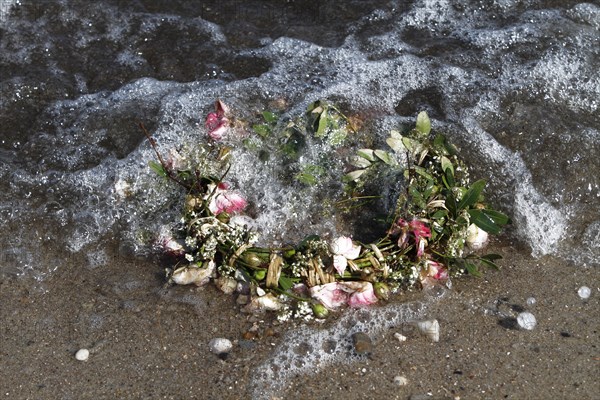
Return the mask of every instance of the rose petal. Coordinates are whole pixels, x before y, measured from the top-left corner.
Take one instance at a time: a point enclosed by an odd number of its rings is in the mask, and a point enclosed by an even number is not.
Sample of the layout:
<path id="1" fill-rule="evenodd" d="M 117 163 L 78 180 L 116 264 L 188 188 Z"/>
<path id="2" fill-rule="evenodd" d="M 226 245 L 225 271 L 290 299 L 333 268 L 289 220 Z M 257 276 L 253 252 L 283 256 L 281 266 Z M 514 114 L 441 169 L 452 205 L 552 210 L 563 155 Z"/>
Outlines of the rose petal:
<path id="1" fill-rule="evenodd" d="M 333 263 L 334 267 L 339 274 L 343 275 L 347 266 L 347 258 L 342 255 L 334 255 L 333 258 Z"/>
<path id="2" fill-rule="evenodd" d="M 349 282 L 343 282 L 339 283 L 343 290 L 350 292 L 351 294 L 348 300 L 348 305 L 351 307 L 358 307 L 367 306 L 376 303 L 378 300 L 374 292 L 373 286 L 371 282 L 361 281 L 351 281 Z"/>
<path id="3" fill-rule="evenodd" d="M 348 293 L 340 288 L 339 283 L 333 282 L 322 285 L 314 286 L 309 289 L 310 296 L 317 300 L 327 308 L 332 310 L 344 304 L 348 301 Z"/>

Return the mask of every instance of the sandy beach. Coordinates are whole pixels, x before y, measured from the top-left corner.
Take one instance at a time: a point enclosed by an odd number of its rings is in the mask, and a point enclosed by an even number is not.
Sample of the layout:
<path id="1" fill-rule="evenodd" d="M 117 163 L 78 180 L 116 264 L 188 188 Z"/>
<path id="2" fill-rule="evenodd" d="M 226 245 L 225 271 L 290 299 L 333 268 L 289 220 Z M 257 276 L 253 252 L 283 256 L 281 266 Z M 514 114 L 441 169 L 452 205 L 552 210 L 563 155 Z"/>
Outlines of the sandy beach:
<path id="1" fill-rule="evenodd" d="M 0 339 L 1 346 L 0 393 L 6 399 L 134 399 L 249 399 L 258 397 L 296 399 L 549 399 L 596 399 L 600 390 L 597 376 L 600 371 L 599 328 L 600 315 L 597 271 L 568 264 L 552 258 L 535 259 L 511 242 L 493 248 L 504 256 L 499 271 L 487 271 L 483 278 L 466 277 L 453 280 L 453 287 L 442 299 L 428 303 L 426 317 L 440 321 L 440 340 L 436 344 L 407 323 L 381 332 L 366 332 L 373 340 L 372 353 L 351 360 L 343 357 L 334 364 L 317 363 L 311 373 L 287 376 L 284 394 L 265 384 L 264 390 L 255 388 L 256 370 L 274 355 L 289 331 L 296 332 L 295 324 L 280 324 L 270 315 L 241 315 L 234 296 L 225 296 L 212 287 L 165 287 L 160 265 L 146 260 L 128 260 L 114 256 L 106 265 L 90 268 L 84 259 L 73 258 L 43 283 L 4 275 L 0 283 L 1 320 Z M 209 351 L 208 342 L 215 337 L 229 338 L 235 345 L 227 357 L 219 357 Z M 530 331 L 519 329 L 515 317 L 524 310 L 535 315 L 538 324 Z M 417 291 L 396 296 L 391 305 L 422 300 L 424 294 Z M 83 347 L 90 350 L 88 361 L 77 361 L 74 354 Z M 577 288 L 586 285 L 593 291 L 587 300 L 578 297 Z M 334 323 L 340 312 L 324 323 L 309 323 L 316 331 Z M 393 334 L 401 333 L 408 339 L 401 343 Z M 398 385 L 399 376 L 406 379 L 406 385 Z"/>

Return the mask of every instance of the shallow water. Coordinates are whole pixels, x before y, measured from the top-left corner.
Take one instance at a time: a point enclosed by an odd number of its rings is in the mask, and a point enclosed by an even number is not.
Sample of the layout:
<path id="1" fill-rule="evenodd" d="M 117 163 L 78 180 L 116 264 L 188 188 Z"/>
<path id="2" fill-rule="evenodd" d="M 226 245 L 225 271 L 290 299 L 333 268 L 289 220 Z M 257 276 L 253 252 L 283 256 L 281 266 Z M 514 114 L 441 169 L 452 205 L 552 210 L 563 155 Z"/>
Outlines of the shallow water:
<path id="1" fill-rule="evenodd" d="M 468 6 L 446 1 L 402 2 L 323 2 L 314 7 L 304 3 L 252 2 L 203 3 L 196 7 L 183 2 L 17 2 L 3 11 L 0 69 L 2 77 L 1 140 L 2 210 L 5 240 L 3 273 L 44 276 L 58 267 L 56 260 L 37 261 L 51 248 L 56 251 L 85 252 L 97 260 L 107 242 L 118 241 L 126 254 L 145 254 L 152 234 L 178 214 L 178 192 L 157 181 L 146 165 L 153 155 L 136 123 L 143 120 L 165 149 L 204 139 L 203 117 L 219 97 L 243 116 L 269 108 L 275 100 L 287 102 L 293 115 L 301 113 L 307 103 L 323 97 L 366 119 L 365 130 L 381 140 L 389 129 L 408 125 L 420 109 L 429 111 L 435 128 L 448 132 L 472 166 L 473 175 L 490 178 L 490 200 L 513 217 L 512 235 L 527 243 L 535 255 L 554 254 L 579 264 L 595 264 L 598 258 L 600 188 L 597 175 L 599 142 L 598 7 L 590 3 L 523 2 L 471 2 Z M 303 229 L 284 206 L 293 201 L 285 186 L 267 177 L 258 166 L 248 172 L 242 157 L 231 173 L 260 211 L 258 224 L 267 242 L 276 242 L 289 231 L 318 229 L 323 220 Z M 116 183 L 130 183 L 133 195 L 126 199 L 119 198 Z M 299 209 L 299 222 L 315 212 L 310 206 Z M 271 23 L 275 16 L 283 23 Z"/>
<path id="2" fill-rule="evenodd" d="M 472 176 L 489 178 L 488 200 L 511 216 L 514 224 L 504 235 L 535 257 L 552 256 L 569 268 L 597 267 L 600 262 L 600 181 L 597 173 L 600 169 L 600 9 L 596 4 L 571 1 L 371 1 L 323 2 L 235 1 L 139 1 L 7 1 L 0 4 L 0 215 L 2 247 L 0 251 L 0 277 L 21 282 L 43 292 L 57 287 L 52 278 L 75 260 L 91 271 L 114 271 L 113 265 L 124 260 L 150 260 L 155 233 L 178 217 L 182 192 L 152 174 L 147 163 L 155 157 L 137 123 L 144 122 L 164 150 L 206 140 L 204 118 L 219 97 L 244 119 L 285 102 L 291 115 L 299 115 L 312 100 L 327 99 L 365 121 L 362 134 L 381 144 L 390 129 L 409 126 L 420 109 L 429 112 L 434 129 L 446 132 L 470 164 Z M 350 220 L 346 226 L 317 217 L 319 202 L 304 201 L 318 196 L 319 189 L 298 194 L 271 174 L 274 165 L 264 165 L 238 150 L 230 175 L 259 212 L 254 216 L 265 243 L 276 243 L 312 233 L 344 231 L 360 235 Z M 119 189 L 128 184 L 127 196 Z"/>

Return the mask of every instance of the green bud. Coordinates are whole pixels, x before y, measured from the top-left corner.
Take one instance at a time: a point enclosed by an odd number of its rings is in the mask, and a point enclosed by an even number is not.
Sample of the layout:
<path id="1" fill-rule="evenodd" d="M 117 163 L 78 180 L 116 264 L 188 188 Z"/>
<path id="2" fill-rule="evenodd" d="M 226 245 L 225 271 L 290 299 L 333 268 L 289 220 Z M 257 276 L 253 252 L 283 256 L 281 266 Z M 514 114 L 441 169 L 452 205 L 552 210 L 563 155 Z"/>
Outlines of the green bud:
<path id="1" fill-rule="evenodd" d="M 260 269 L 255 271 L 253 276 L 257 281 L 261 281 L 265 279 L 267 271 L 264 269 Z"/>
<path id="2" fill-rule="evenodd" d="M 390 294 L 390 290 L 387 284 L 386 284 L 382 282 L 376 282 L 374 285 L 374 290 L 375 294 L 378 299 L 386 301 L 389 300 Z"/>
<path id="3" fill-rule="evenodd" d="M 296 250 L 292 248 L 293 249 L 288 249 L 283 252 L 283 257 L 285 258 L 289 258 L 293 256 L 296 252 Z"/>
<path id="4" fill-rule="evenodd" d="M 246 252 L 242 255 L 241 259 L 248 265 L 252 268 L 256 268 L 262 265 L 265 261 L 257 254 L 253 252 Z"/>
<path id="5" fill-rule="evenodd" d="M 225 212 L 222 212 L 217 215 L 217 219 L 221 222 L 226 224 L 230 221 L 230 217 L 229 213 Z"/>
<path id="6" fill-rule="evenodd" d="M 329 311 L 326 307 L 319 303 L 316 303 L 312 305 L 312 309 L 314 314 L 316 318 L 324 319 L 327 318 Z"/>

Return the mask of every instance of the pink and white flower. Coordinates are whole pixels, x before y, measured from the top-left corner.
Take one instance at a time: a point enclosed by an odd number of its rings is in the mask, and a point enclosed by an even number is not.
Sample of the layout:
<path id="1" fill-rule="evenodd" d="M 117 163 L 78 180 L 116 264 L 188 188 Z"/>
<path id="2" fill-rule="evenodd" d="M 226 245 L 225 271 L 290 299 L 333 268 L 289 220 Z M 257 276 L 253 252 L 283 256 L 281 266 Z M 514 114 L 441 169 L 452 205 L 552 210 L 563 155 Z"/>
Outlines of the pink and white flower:
<path id="1" fill-rule="evenodd" d="M 208 135 L 214 140 L 218 141 L 222 139 L 226 134 L 230 126 L 230 121 L 228 117 L 229 109 L 220 99 L 215 102 L 215 112 L 208 113 L 205 123 L 206 128 L 208 131 Z"/>
<path id="2" fill-rule="evenodd" d="M 409 222 L 401 218 L 396 223 L 389 233 L 393 235 L 399 234 L 398 245 L 400 248 L 404 248 L 408 246 L 412 238 L 417 250 L 417 257 L 421 257 L 424 253 L 425 247 L 427 244 L 427 238 L 431 238 L 431 229 L 422 221 L 415 219 Z"/>
<path id="3" fill-rule="evenodd" d="M 327 308 L 332 310 L 337 308 L 342 305 L 347 304 L 351 307 L 358 307 L 371 305 L 377 302 L 372 283 L 365 281 L 348 281 L 346 282 L 334 282 L 312 287 L 309 290 L 311 297 L 317 300 Z"/>
<path id="4" fill-rule="evenodd" d="M 242 211 L 247 205 L 247 201 L 238 193 L 234 191 L 228 190 L 229 185 L 225 183 L 221 183 L 215 187 L 215 185 L 209 185 L 208 190 L 208 196 L 212 195 L 209 202 L 209 210 L 215 215 L 225 212 L 230 214 Z"/>
<path id="5" fill-rule="evenodd" d="M 330 249 L 333 254 L 333 263 L 334 267 L 339 274 L 343 275 L 346 268 L 348 264 L 347 260 L 354 260 L 359 256 L 361 248 L 360 245 L 355 245 L 350 237 L 341 236 L 334 240 L 334 242 L 330 245 Z"/>
<path id="6" fill-rule="evenodd" d="M 449 276 L 447 268 L 442 264 L 432 260 L 426 260 L 425 265 L 420 274 L 420 281 L 423 287 L 424 288 L 428 288 L 433 286 L 438 283 L 444 283 L 449 280 Z"/>
<path id="7" fill-rule="evenodd" d="M 157 239 L 156 243 L 160 250 L 166 254 L 171 256 L 178 257 L 184 255 L 185 250 L 182 244 L 178 241 L 172 237 L 168 231 L 163 231 Z"/>

